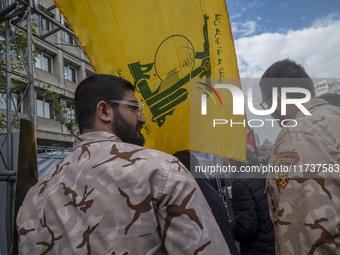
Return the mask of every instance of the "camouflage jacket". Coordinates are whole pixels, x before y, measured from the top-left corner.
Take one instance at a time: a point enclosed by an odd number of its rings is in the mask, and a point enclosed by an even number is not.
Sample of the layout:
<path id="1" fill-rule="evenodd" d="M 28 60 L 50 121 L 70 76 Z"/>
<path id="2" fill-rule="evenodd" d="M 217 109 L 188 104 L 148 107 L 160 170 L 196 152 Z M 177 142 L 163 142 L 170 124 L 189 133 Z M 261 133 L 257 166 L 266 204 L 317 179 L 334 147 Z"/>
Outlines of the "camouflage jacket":
<path id="1" fill-rule="evenodd" d="M 268 173 L 267 186 L 269 209 L 274 225 L 277 254 L 340 254 L 340 173 L 339 169 L 340 159 L 340 108 L 328 104 L 322 99 L 314 98 L 304 105 L 313 116 L 304 116 L 302 112 L 298 112 L 296 118 L 298 125 L 294 127 L 286 127 L 282 129 L 275 143 L 272 156 L 269 161 L 269 166 L 278 167 L 286 167 L 285 172 L 280 170 L 280 173 Z"/>
<path id="2" fill-rule="evenodd" d="M 45 176 L 28 192 L 17 217 L 17 226 L 19 237 L 19 254 L 115 254 L 119 255 L 148 254 L 229 254 L 229 250 L 210 210 L 196 182 L 184 166 L 175 158 L 165 153 L 121 142 L 115 135 L 105 132 L 92 132 L 77 137 L 72 154 L 63 160 Z"/>

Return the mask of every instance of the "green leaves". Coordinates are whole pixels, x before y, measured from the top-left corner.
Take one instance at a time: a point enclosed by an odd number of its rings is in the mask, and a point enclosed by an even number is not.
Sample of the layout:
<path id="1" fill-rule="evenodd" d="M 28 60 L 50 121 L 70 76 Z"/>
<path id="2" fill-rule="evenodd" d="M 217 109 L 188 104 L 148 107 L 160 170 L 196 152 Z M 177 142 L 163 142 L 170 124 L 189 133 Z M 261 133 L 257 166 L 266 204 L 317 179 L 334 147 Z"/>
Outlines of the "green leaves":
<path id="1" fill-rule="evenodd" d="M 61 103 L 60 101 L 61 95 L 48 89 L 44 92 L 44 96 L 52 105 L 52 109 L 51 107 L 53 117 L 58 121 L 64 126 L 65 126 L 69 133 L 73 136 L 78 136 L 79 134 L 77 126 L 73 115 L 70 116 L 69 112 L 66 105 Z"/>

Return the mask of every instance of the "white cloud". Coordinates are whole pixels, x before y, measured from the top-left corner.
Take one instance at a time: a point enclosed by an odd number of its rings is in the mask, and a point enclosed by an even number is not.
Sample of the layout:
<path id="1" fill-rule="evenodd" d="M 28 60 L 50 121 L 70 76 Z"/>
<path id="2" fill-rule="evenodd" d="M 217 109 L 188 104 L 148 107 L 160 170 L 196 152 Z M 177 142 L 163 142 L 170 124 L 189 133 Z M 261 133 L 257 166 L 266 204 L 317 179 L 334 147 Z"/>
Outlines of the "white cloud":
<path id="1" fill-rule="evenodd" d="M 324 17 L 319 17 L 314 21 L 312 25 L 313 27 L 317 27 L 328 26 L 337 21 L 340 19 L 340 15 L 337 13 L 332 13 Z"/>
<path id="2" fill-rule="evenodd" d="M 241 22 L 232 22 L 231 25 L 234 35 L 243 36 L 243 37 L 250 36 L 256 33 L 258 26 L 256 21 L 247 21 L 243 23 Z"/>
<path id="3" fill-rule="evenodd" d="M 233 20 L 241 17 L 242 15 L 242 13 L 240 12 L 238 13 L 233 14 L 235 15 L 230 16 L 230 20 Z"/>
<path id="4" fill-rule="evenodd" d="M 307 72 L 311 77 L 318 78 L 340 78 L 340 32 L 340 21 L 339 16 L 333 14 L 326 17 L 315 20 L 311 27 L 295 31 L 289 31 L 273 33 L 266 33 L 254 36 L 241 38 L 235 40 L 235 44 L 240 74 L 241 78 L 252 77 L 260 77 L 263 73 L 272 63 L 285 58 L 289 58 L 304 66 Z M 251 34 L 256 28 L 256 22 L 252 25 L 247 22 L 243 26 L 237 25 L 238 32 L 245 34 Z"/>

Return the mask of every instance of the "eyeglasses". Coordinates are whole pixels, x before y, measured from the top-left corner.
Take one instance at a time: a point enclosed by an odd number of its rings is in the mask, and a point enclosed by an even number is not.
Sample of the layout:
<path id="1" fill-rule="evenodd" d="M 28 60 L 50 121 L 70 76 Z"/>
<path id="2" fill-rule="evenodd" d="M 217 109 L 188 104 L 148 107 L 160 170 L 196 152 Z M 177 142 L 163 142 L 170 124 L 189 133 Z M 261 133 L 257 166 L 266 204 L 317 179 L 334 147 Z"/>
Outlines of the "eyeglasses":
<path id="1" fill-rule="evenodd" d="M 265 110 L 268 110 L 269 108 L 269 103 L 268 105 L 267 101 L 272 98 L 271 94 L 270 96 L 269 96 L 261 102 L 260 106 Z"/>
<path id="2" fill-rule="evenodd" d="M 132 109 L 136 112 L 137 112 L 137 118 L 140 119 L 141 119 L 143 115 L 142 116 L 144 105 L 145 104 L 141 104 L 134 102 L 125 101 L 119 100 L 108 100 L 107 103 L 111 103 L 122 104 L 131 106 Z"/>

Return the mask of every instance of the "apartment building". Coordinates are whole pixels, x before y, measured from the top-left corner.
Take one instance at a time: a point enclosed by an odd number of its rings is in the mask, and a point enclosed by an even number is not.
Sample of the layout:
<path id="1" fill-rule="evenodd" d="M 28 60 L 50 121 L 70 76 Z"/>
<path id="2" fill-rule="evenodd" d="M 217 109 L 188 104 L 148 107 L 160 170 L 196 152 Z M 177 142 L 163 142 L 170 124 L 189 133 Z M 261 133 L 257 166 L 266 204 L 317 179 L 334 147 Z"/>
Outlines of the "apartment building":
<path id="1" fill-rule="evenodd" d="M 74 114 L 73 107 L 73 96 L 77 85 L 81 80 L 94 73 L 93 69 L 75 37 L 71 34 L 61 29 L 52 21 L 45 16 L 45 15 L 67 27 L 68 26 L 60 12 L 55 6 L 52 0 L 35 0 L 35 4 L 40 12 L 33 11 L 32 15 L 34 27 L 33 38 L 35 53 L 34 70 L 33 74 L 34 80 L 34 99 L 36 122 L 36 134 L 38 146 L 59 146 L 70 147 L 73 141 L 73 137 L 69 133 L 54 117 L 52 111 L 52 104 L 45 95 L 47 89 L 60 95 L 60 103 L 67 107 L 68 117 L 72 118 Z M 15 91 L 16 96 L 13 100 L 12 105 L 12 111 L 17 111 L 19 116 L 28 116 L 29 108 L 29 102 L 28 93 L 24 94 L 25 86 L 25 82 L 16 81 L 16 85 L 21 88 Z M 0 113 L 6 113 L 6 105 L 5 100 L 0 100 Z M 17 70 L 17 72 L 27 75 L 24 71 Z M 6 35 L 2 34 L 0 39 L 4 40 Z M 18 61 L 14 55 L 12 61 Z M 1 98 L 4 99 L 4 94 Z"/>

